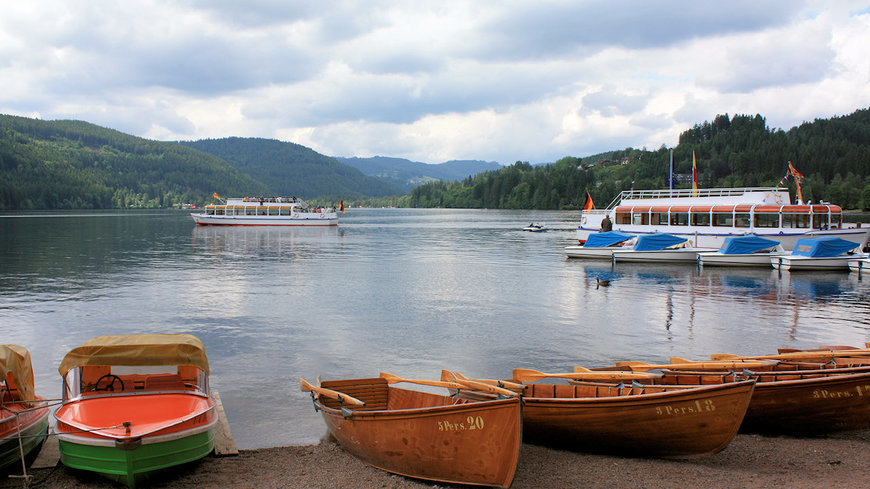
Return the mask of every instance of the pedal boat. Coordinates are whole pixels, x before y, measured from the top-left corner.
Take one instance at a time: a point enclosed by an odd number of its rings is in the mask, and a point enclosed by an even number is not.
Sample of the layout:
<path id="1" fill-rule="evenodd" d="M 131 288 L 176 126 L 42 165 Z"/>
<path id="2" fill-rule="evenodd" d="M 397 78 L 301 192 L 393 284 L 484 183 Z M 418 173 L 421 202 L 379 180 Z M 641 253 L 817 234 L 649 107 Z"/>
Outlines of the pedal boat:
<path id="1" fill-rule="evenodd" d="M 731 266 L 754 267 L 771 267 L 771 258 L 787 254 L 779 241 L 760 237 L 755 235 L 727 237 L 719 250 L 698 253 L 698 263 L 703 266 Z"/>
<path id="2" fill-rule="evenodd" d="M 595 259 L 602 259 L 611 260 L 613 249 L 624 249 L 633 244 L 636 237 L 635 235 L 618 231 L 608 231 L 589 235 L 585 242 L 581 245 L 567 246 L 565 250 L 567 257 L 572 258 Z"/>
<path id="3" fill-rule="evenodd" d="M 835 237 L 816 237 L 814 238 L 806 238 L 798 240 L 792 253 L 771 258 L 770 262 L 775 269 L 792 271 L 803 270 L 834 270 L 849 271 L 849 261 L 867 258 L 867 255 L 860 251 L 862 245 L 858 242 L 850 241 Z"/>
<path id="4" fill-rule="evenodd" d="M 67 354 L 59 369 L 63 382 L 63 402 L 55 414 L 61 461 L 67 467 L 100 473 L 118 482 L 134 487 L 158 471 L 203 458 L 213 450 L 217 416 L 214 399 L 210 396 L 208 381 L 209 367 L 203 344 L 195 336 L 178 334 L 152 334 L 146 335 L 102 336 L 87 341 Z"/>
<path id="5" fill-rule="evenodd" d="M 44 398 L 36 395 L 30 353 L 24 346 L 7 344 L 0 346 L 0 405 L 0 474 L 23 471 L 36 458 L 47 435 L 49 424 L 49 408 Z"/>
<path id="6" fill-rule="evenodd" d="M 657 233 L 638 236 L 634 246 L 612 250 L 612 258 L 614 262 L 676 263 L 697 263 L 698 252 L 716 251 L 711 248 L 699 248 L 691 246 L 686 238 L 664 233 Z"/>

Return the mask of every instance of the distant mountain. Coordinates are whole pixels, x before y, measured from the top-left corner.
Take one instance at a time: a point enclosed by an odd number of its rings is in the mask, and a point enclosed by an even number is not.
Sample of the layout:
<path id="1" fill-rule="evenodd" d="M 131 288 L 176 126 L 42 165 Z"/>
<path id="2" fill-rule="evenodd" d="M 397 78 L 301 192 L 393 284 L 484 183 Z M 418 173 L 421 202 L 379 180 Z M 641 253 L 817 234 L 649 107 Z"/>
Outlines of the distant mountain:
<path id="1" fill-rule="evenodd" d="M 362 197 L 382 197 L 407 193 L 403 189 L 367 175 L 359 170 L 300 145 L 271 139 L 230 137 L 230 138 L 184 141 L 180 144 L 221 158 L 251 177 L 267 185 L 271 194 L 288 196 L 292 195 L 310 199 L 316 197 L 342 199 Z"/>
<path id="2" fill-rule="evenodd" d="M 503 168 L 500 163 L 474 160 L 455 160 L 437 164 L 429 164 L 411 161 L 406 159 L 378 156 L 369 158 L 349 157 L 335 157 L 335 159 L 345 164 L 356 168 L 366 175 L 377 178 L 394 186 L 400 188 L 406 193 L 417 186 L 430 182 L 442 180 L 452 181 L 461 180 L 479 173 L 496 170 Z"/>

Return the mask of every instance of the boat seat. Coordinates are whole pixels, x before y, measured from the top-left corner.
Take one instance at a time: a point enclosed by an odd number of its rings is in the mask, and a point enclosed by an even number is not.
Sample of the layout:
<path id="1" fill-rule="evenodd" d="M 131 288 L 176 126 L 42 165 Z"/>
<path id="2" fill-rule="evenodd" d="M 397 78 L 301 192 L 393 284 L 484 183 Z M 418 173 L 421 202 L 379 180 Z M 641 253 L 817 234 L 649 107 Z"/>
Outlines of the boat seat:
<path id="1" fill-rule="evenodd" d="M 180 375 L 176 374 L 164 374 L 162 375 L 150 376 L 145 379 L 145 390 L 158 390 L 162 391 L 167 390 L 184 390 L 184 383 L 183 383 Z"/>

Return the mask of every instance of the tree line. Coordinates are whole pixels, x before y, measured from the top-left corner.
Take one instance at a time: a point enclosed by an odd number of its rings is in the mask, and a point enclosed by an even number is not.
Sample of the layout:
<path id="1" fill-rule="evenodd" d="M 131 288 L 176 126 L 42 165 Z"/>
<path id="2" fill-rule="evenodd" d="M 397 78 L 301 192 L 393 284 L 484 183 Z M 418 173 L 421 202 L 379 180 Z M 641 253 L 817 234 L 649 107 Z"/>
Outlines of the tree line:
<path id="1" fill-rule="evenodd" d="M 534 167 L 526 162 L 518 162 L 501 170 L 479 174 L 460 181 L 429 183 L 416 188 L 400 200 L 400 205 L 411 207 L 448 207 L 514 209 L 577 209 L 584 205 L 588 192 L 597 207 L 605 207 L 624 190 L 667 188 L 672 149 L 675 174 L 687 176 L 692 173 L 693 155 L 697 166 L 698 186 L 702 188 L 733 187 L 772 187 L 780 184 L 795 195 L 795 178 L 792 174 L 786 179 L 789 161 L 804 177 L 800 183 L 804 200 L 833 202 L 847 209 L 870 210 L 870 109 L 863 109 L 846 116 L 806 122 L 787 131 L 769 128 L 761 115 L 717 115 L 712 121 L 696 125 L 680 134 L 678 145 L 674 149 L 663 146 L 656 150 L 628 148 L 583 158 L 568 156 L 548 165 Z M 674 188 L 691 188 L 691 178 L 684 179 Z"/>

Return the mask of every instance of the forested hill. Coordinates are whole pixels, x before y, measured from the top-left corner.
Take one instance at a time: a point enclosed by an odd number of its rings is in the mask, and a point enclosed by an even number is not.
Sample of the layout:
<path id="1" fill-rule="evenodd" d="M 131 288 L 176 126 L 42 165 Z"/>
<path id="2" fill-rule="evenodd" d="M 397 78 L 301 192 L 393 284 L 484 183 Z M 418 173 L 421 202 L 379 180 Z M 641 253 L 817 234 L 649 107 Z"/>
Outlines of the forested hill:
<path id="1" fill-rule="evenodd" d="M 496 170 L 503 167 L 498 163 L 473 160 L 450 161 L 438 164 L 429 164 L 411 161 L 407 159 L 379 156 L 365 158 L 357 157 L 335 157 L 338 161 L 358 169 L 367 175 L 372 176 L 389 183 L 403 190 L 403 194 L 418 186 L 429 182 L 441 180 L 459 180 L 478 173 Z"/>
<path id="2" fill-rule="evenodd" d="M 804 123 L 787 131 L 768 128 L 762 115 L 718 115 L 712 121 L 696 125 L 681 134 L 674 152 L 674 172 L 679 178 L 677 188 L 691 188 L 692 156 L 694 151 L 698 169 L 699 187 L 776 186 L 787 173 L 789 160 L 803 176 L 802 193 L 805 200 L 829 201 L 850 209 L 870 210 L 870 109 L 861 109 L 849 115 Z M 522 161 L 499 171 L 483 173 L 456 183 L 435 182 L 418 187 L 399 203 L 413 207 L 526 208 L 547 209 L 575 209 L 584 205 L 587 190 L 598 207 L 606 207 L 622 190 L 667 188 L 670 150 L 664 146 L 654 151 L 630 148 L 585 158 L 568 156 L 551 165 L 536 168 Z M 785 183 L 794 195 L 794 178 L 790 177 Z"/>
<path id="3" fill-rule="evenodd" d="M 70 208 L 170 207 L 183 203 L 208 201 L 213 192 L 220 191 L 230 195 L 258 195 L 268 193 L 268 187 L 246 175 L 221 159 L 178 144 L 143 139 L 81 121 L 47 121 L 0 114 L 0 210 Z"/>
<path id="4" fill-rule="evenodd" d="M 301 145 L 271 139 L 231 137 L 184 142 L 180 144 L 220 157 L 255 179 L 266 183 L 269 187 L 269 194 L 280 195 L 294 195 L 305 198 L 318 197 L 335 200 L 365 197 L 381 197 L 406 193 L 398 188 L 372 177 L 366 176 L 357 169 L 341 163 L 335 159 L 321 154 Z"/>

